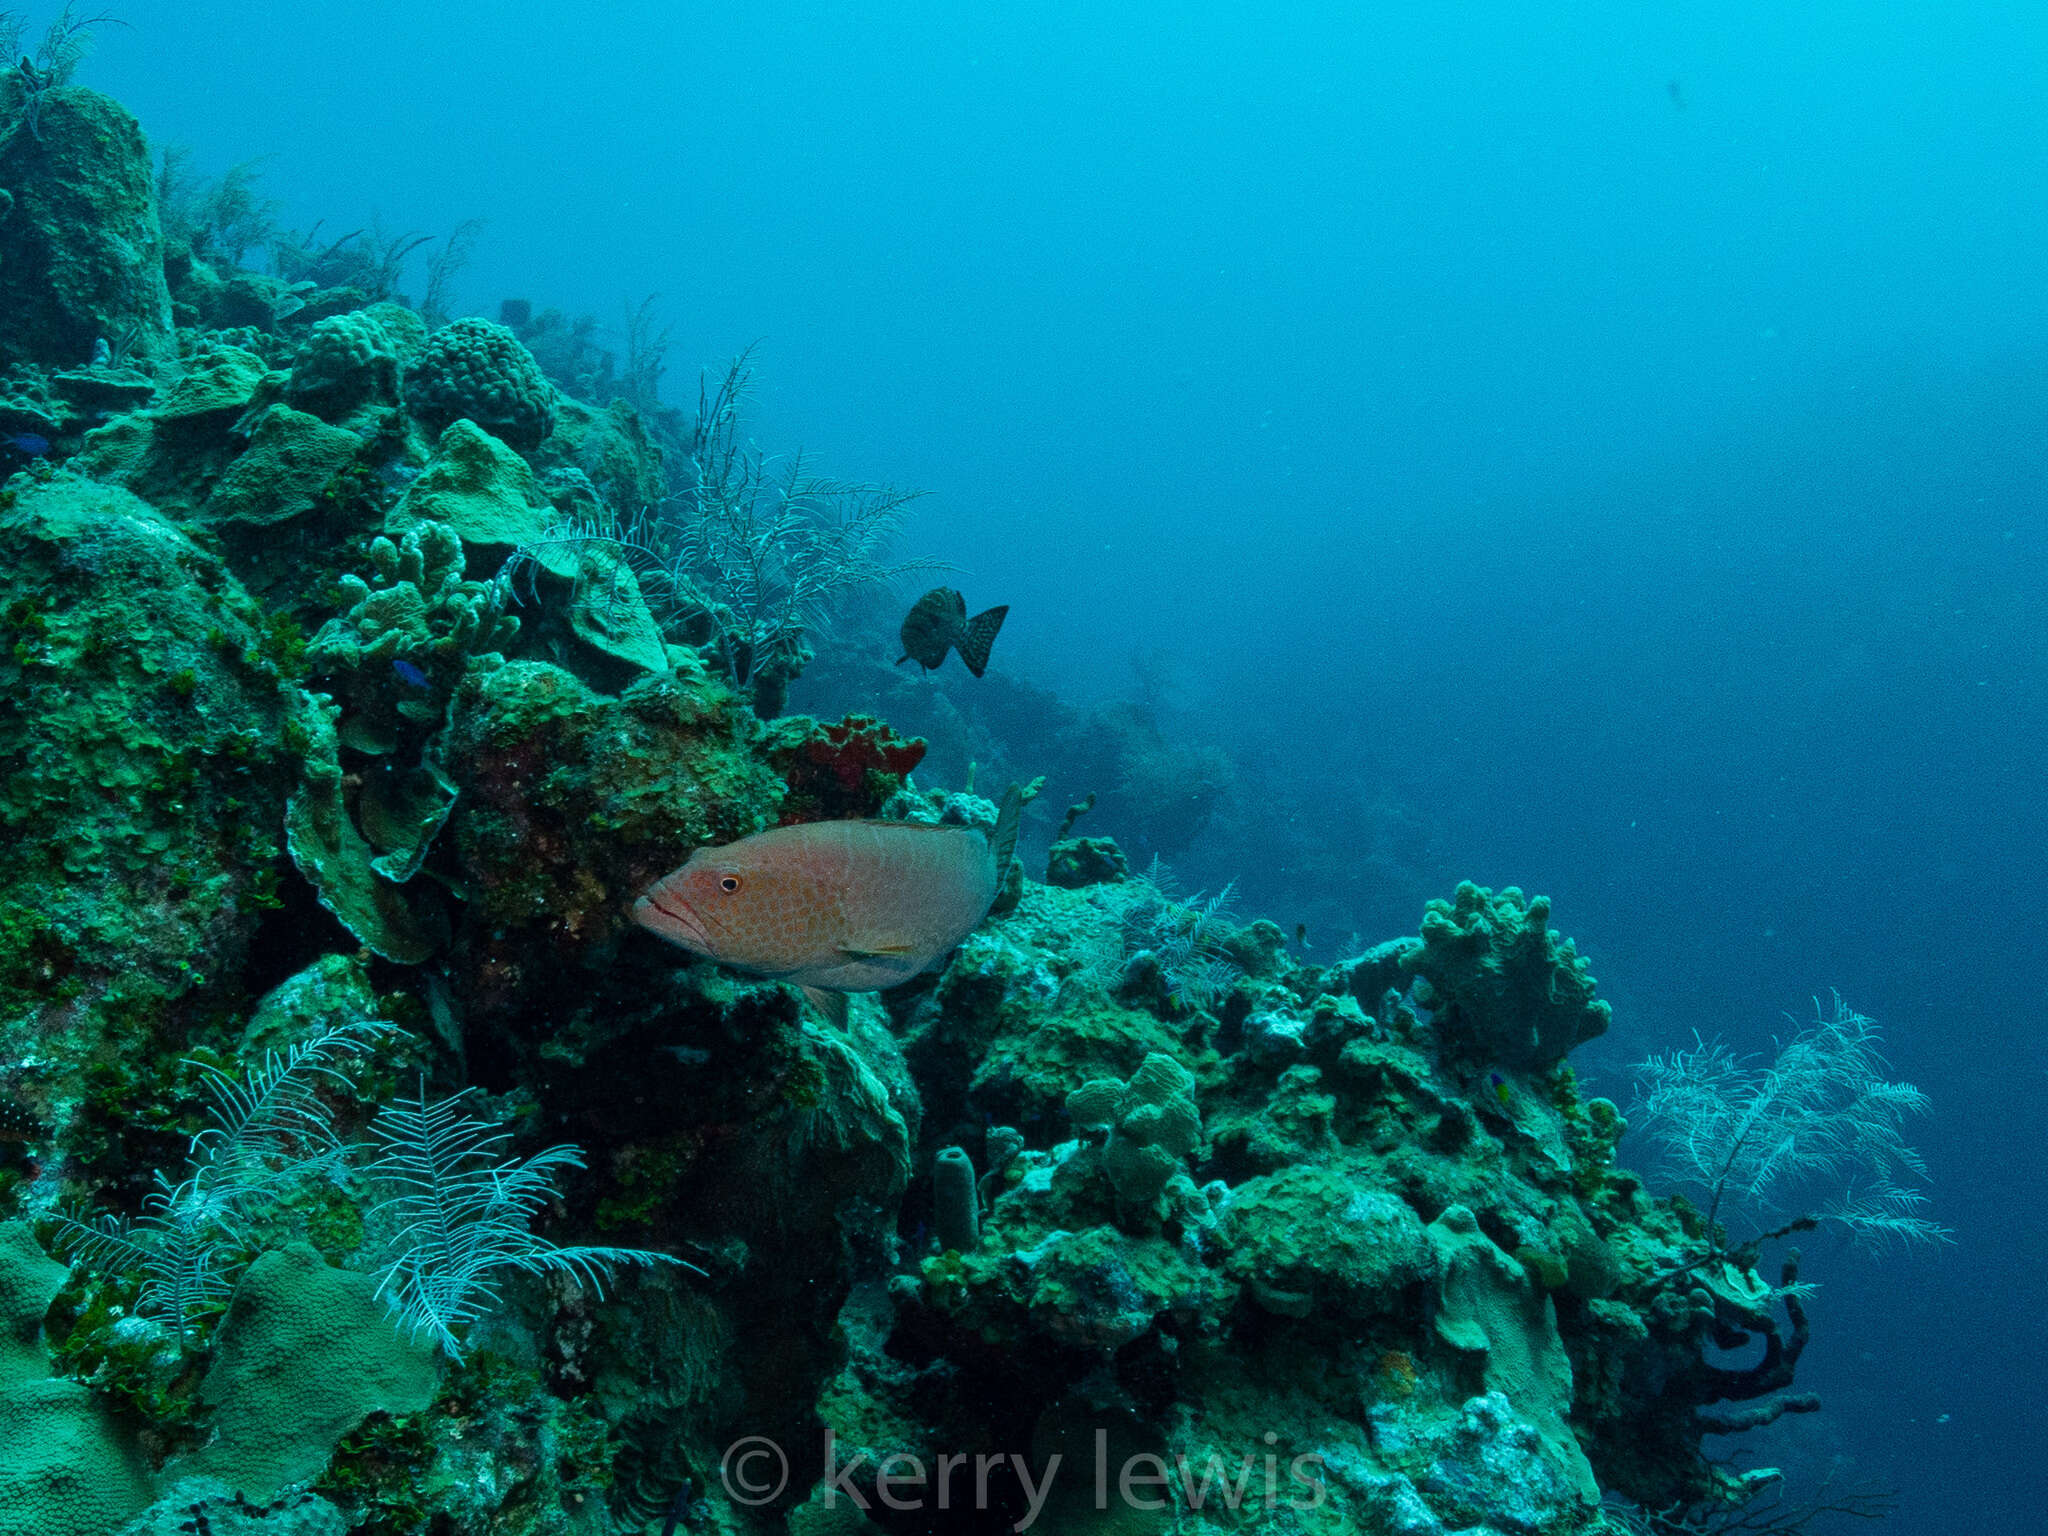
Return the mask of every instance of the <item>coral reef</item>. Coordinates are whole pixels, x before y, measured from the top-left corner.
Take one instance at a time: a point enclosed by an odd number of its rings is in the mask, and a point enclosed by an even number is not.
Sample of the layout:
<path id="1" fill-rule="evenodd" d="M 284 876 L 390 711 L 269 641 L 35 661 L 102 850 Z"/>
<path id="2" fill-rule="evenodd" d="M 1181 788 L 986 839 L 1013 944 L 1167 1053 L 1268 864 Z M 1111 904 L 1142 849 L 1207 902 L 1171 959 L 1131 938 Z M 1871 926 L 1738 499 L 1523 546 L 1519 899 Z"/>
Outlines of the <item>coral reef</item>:
<path id="1" fill-rule="evenodd" d="M 488 584 L 464 580 L 462 540 L 448 524 L 422 521 L 396 541 L 380 536 L 369 544 L 370 579 L 347 573 L 337 583 L 338 600 L 347 606 L 319 630 L 305 650 L 311 675 L 346 700 L 341 730 L 350 748 L 373 755 L 390 755 L 423 729 L 440 724 L 450 694 L 472 658 L 499 652 L 517 635 L 519 619 L 504 612 L 500 592 Z"/>
<path id="2" fill-rule="evenodd" d="M 1611 1021 L 1545 899 L 1463 885 L 1409 934 L 1317 966 L 1275 926 L 1136 871 L 1115 841 L 1070 835 L 1098 786 L 1103 820 L 1150 855 L 1199 835 L 1227 798 L 1228 774 L 1141 712 L 1071 718 L 1034 702 L 1075 801 L 1040 884 L 1013 863 L 989 920 L 942 966 L 822 1027 L 778 981 L 738 979 L 637 929 L 632 899 L 695 850 L 776 825 L 839 817 L 990 825 L 965 764 L 938 774 L 903 715 L 776 719 L 833 595 L 874 577 L 899 495 L 770 472 L 737 434 L 732 390 L 709 393 L 694 431 L 653 400 L 660 344 L 642 325 L 624 371 L 560 316 L 427 325 L 391 295 L 405 240 L 286 244 L 279 276 L 238 269 L 253 210 L 183 211 L 163 241 L 134 124 L 89 92 L 48 90 L 31 136 L 4 94 L 0 424 L 36 440 L 0 496 L 0 1532 L 619 1533 L 1044 1530 L 1575 1535 L 1600 1528 L 1602 1495 L 1661 1509 L 1736 1512 L 1755 1489 L 1702 1443 L 1814 1405 L 1791 1387 L 1809 1332 L 1793 1261 L 1772 1284 L 1684 1201 L 1655 1199 L 1614 1161 L 1622 1117 L 1579 1092 L 1566 1055 Z M 774 1447 L 777 1486 L 754 1483 L 734 1447 Z M 659 507 L 667 543 L 637 542 L 622 518 Z"/>
<path id="3" fill-rule="evenodd" d="M 447 523 L 460 537 L 479 574 L 495 573 L 512 551 L 540 540 L 550 506 L 529 466 L 495 437 L 466 418 L 458 418 L 441 431 L 430 461 L 391 512 L 389 531 L 407 530 L 423 520 Z"/>

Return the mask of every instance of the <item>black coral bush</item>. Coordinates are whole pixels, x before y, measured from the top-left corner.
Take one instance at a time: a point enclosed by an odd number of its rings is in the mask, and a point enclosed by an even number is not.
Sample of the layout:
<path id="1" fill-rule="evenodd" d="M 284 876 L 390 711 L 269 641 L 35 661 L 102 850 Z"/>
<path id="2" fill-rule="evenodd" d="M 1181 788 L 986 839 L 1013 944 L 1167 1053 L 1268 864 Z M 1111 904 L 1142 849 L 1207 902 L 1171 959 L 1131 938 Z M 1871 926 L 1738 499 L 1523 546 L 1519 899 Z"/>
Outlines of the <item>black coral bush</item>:
<path id="1" fill-rule="evenodd" d="M 522 1160 L 503 1157 L 510 1133 L 467 1114 L 469 1090 L 434 1103 L 423 1088 L 383 1109 L 372 1124 L 373 1147 L 341 1141 L 322 1091 L 352 1086 L 346 1070 L 393 1025 L 369 1020 L 332 1027 L 240 1074 L 200 1061 L 210 1123 L 190 1140 L 190 1161 L 181 1180 L 160 1171 L 138 1217 L 68 1213 L 53 1217 L 56 1252 L 105 1273 L 138 1276 L 137 1310 L 174 1326 L 185 1343 L 226 1308 L 239 1274 L 262 1246 L 252 1229 L 305 1179 L 367 1176 L 379 1194 L 370 1215 L 388 1234 L 378 1270 L 379 1290 L 401 1326 L 439 1342 L 452 1359 L 461 1356 L 460 1333 L 500 1302 L 507 1271 L 572 1273 L 599 1294 L 618 1266 L 684 1262 L 658 1252 L 614 1247 L 558 1246 L 531 1231 L 532 1220 L 555 1195 L 560 1171 L 584 1166 L 579 1148 L 560 1144 Z"/>
<path id="2" fill-rule="evenodd" d="M 459 1332 L 502 1301 L 499 1282 L 507 1270 L 538 1274 L 554 1271 L 572 1273 L 599 1294 L 617 1266 L 683 1262 L 658 1252 L 617 1247 L 557 1246 L 530 1230 L 533 1218 L 555 1195 L 554 1178 L 563 1169 L 584 1167 L 578 1147 L 554 1146 L 523 1160 L 501 1160 L 510 1133 L 467 1115 L 464 1102 L 471 1090 L 430 1103 L 423 1088 L 383 1110 L 370 1128 L 381 1146 L 367 1173 L 388 1191 L 374 1211 L 394 1227 L 390 1252 L 381 1270 L 380 1291 L 405 1327 L 438 1341 L 451 1358 L 460 1359 Z"/>
<path id="3" fill-rule="evenodd" d="M 245 1226 L 303 1178 L 342 1173 L 350 1148 L 337 1138 L 321 1087 L 351 1087 L 345 1069 L 392 1027 L 380 1021 L 361 1021 L 330 1027 L 280 1053 L 267 1051 L 262 1064 L 241 1075 L 201 1061 L 210 1124 L 191 1139 L 186 1175 L 176 1182 L 160 1169 L 140 1216 L 131 1222 L 117 1215 L 60 1214 L 54 1218 L 56 1251 L 98 1270 L 141 1275 L 138 1310 L 163 1319 L 185 1334 L 225 1308 L 237 1273 L 252 1254 Z"/>
<path id="4" fill-rule="evenodd" d="M 1928 1098 L 1912 1084 L 1888 1080 L 1878 1027 L 1835 996 L 1831 1013 L 1820 1011 L 1765 1065 L 1738 1056 L 1720 1041 L 1700 1041 L 1692 1048 L 1650 1058 L 1637 1068 L 1640 1089 L 1629 1116 L 1662 1150 L 1667 1171 L 1705 1193 L 1707 1228 L 1738 1209 L 1758 1218 L 1803 1205 L 1807 1213 L 1753 1242 L 1825 1221 L 1837 1223 L 1872 1245 L 1937 1241 L 1949 1234 L 1924 1214 L 1926 1196 L 1915 1184 L 1927 1174 L 1924 1161 L 1904 1137 L 1904 1121 L 1928 1111 Z"/>

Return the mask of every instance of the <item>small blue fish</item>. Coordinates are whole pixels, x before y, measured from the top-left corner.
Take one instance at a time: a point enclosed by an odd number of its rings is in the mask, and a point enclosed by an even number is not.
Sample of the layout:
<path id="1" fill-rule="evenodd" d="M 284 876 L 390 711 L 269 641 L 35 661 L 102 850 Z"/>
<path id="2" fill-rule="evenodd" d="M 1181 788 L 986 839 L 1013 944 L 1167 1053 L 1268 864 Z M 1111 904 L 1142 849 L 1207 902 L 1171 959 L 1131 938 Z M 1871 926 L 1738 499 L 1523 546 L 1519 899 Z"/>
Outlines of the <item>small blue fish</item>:
<path id="1" fill-rule="evenodd" d="M 402 681 L 414 688 L 425 689 L 430 686 L 428 677 L 418 666 L 403 658 L 395 658 L 392 663 L 393 670 Z"/>
<path id="2" fill-rule="evenodd" d="M 1489 1081 L 1495 1095 L 1503 1106 L 1511 1109 L 1513 1105 L 1513 1096 L 1511 1088 L 1499 1072 L 1489 1072 Z"/>
<path id="3" fill-rule="evenodd" d="M 0 440 L 20 453 L 31 458 L 41 457 L 49 451 L 50 443 L 46 438 L 34 433 L 23 432 L 8 435 Z"/>

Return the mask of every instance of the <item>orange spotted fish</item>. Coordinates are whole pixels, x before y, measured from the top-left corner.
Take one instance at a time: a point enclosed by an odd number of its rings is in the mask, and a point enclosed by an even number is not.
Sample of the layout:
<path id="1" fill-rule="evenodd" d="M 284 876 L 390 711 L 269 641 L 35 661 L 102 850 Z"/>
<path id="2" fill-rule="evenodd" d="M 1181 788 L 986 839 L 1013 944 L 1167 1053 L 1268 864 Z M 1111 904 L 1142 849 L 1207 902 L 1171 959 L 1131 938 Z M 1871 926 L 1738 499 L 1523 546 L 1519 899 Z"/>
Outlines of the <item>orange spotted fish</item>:
<path id="1" fill-rule="evenodd" d="M 844 1025 L 848 993 L 893 987 L 941 962 L 986 916 L 1013 853 L 1023 795 L 1014 785 L 1005 796 L 993 834 L 966 827 L 856 820 L 823 821 L 773 829 L 723 846 L 699 849 L 685 864 L 654 884 L 633 906 L 635 921 L 674 943 L 736 969 L 792 983 L 831 1021 Z"/>

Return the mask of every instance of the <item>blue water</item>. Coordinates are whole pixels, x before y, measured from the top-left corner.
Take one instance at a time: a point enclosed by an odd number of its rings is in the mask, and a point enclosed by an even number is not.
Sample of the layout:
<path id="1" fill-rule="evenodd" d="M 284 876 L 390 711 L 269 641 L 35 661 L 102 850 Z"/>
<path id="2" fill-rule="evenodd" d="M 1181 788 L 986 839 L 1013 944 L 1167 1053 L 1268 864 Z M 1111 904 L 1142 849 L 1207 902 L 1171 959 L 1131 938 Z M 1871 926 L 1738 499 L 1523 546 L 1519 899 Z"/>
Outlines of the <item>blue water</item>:
<path id="1" fill-rule="evenodd" d="M 1135 655 L 1177 686 L 1176 729 L 1230 751 L 1244 787 L 1224 826 L 1177 858 L 1191 884 L 1240 880 L 1243 908 L 1383 937 L 1461 877 L 1547 890 L 1618 1009 L 1580 1069 L 1625 1099 L 1628 1062 L 1706 1030 L 1758 1047 L 1831 986 L 1885 1026 L 1897 1070 L 1936 1100 L 1919 1133 L 1953 1247 L 1877 1261 L 1824 1240 L 1807 1249 L 1816 1337 L 1800 1372 L 1828 1409 L 1774 1430 L 1771 1456 L 1899 1486 L 1897 1530 L 1914 1534 L 2034 1529 L 2048 1488 L 2048 1236 L 2048 952 L 2035 880 L 2048 833 L 2048 135 L 2048 11 L 1991 3 L 1444 5 L 1093 5 L 524 5 L 129 0 L 83 75 L 212 172 L 259 154 L 288 222 L 444 232 L 467 216 L 489 221 L 457 296 L 487 313 L 507 294 L 612 318 L 659 292 L 679 403 L 694 403 L 694 371 L 760 339 L 761 435 L 847 473 L 931 489 L 904 547 L 954 561 L 971 603 L 1010 602 L 998 665 L 1080 702 L 1129 692 Z"/>

